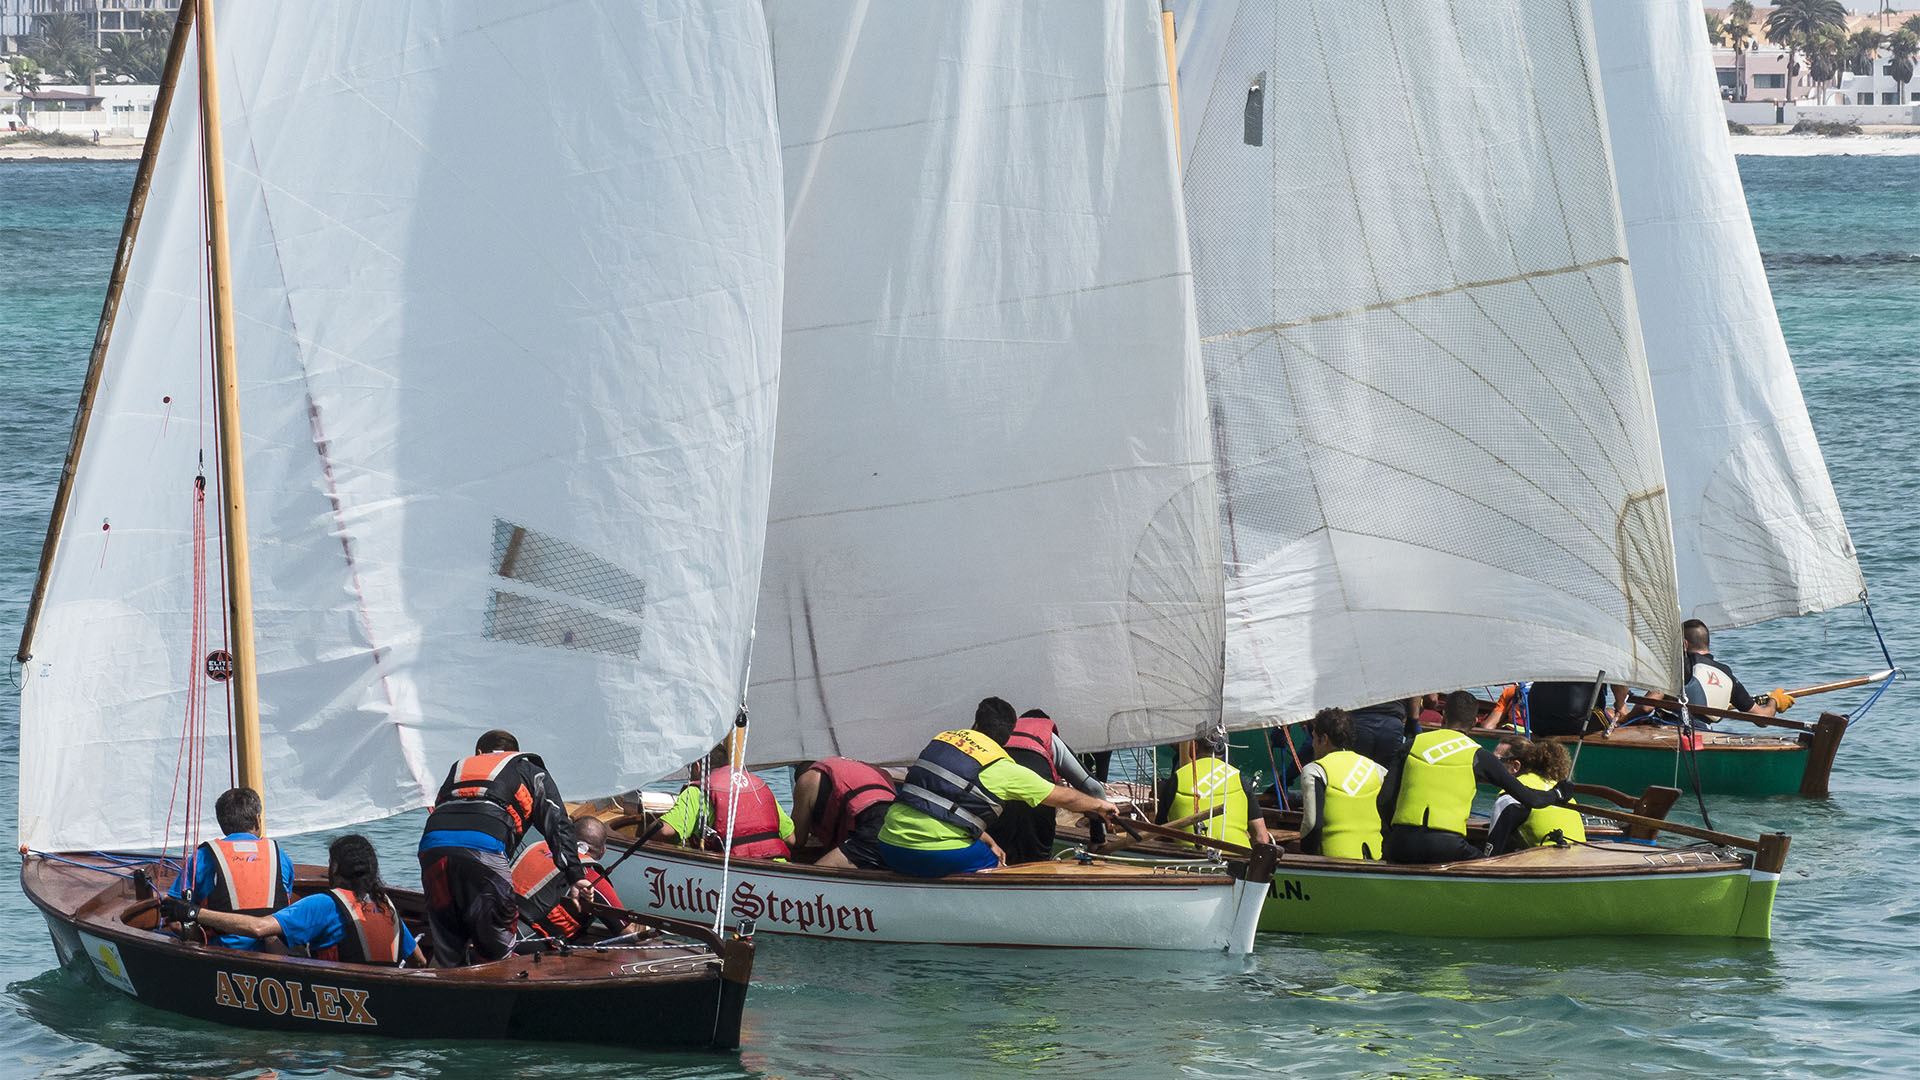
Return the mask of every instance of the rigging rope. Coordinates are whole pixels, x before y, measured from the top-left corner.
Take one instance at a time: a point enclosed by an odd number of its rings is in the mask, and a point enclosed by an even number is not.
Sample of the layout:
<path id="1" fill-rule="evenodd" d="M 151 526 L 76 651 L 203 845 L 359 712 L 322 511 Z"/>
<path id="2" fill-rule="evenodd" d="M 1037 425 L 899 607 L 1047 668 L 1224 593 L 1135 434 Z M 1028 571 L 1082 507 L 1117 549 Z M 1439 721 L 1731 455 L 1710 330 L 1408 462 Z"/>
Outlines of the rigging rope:
<path id="1" fill-rule="evenodd" d="M 1889 689 L 1894 681 L 1902 677 L 1904 673 L 1896 665 L 1875 617 L 1866 591 L 1862 590 L 1860 596 L 1868 622 L 1876 637 L 1889 671 L 1888 677 L 1860 704 L 1847 714 L 1848 725 L 1864 716 Z"/>

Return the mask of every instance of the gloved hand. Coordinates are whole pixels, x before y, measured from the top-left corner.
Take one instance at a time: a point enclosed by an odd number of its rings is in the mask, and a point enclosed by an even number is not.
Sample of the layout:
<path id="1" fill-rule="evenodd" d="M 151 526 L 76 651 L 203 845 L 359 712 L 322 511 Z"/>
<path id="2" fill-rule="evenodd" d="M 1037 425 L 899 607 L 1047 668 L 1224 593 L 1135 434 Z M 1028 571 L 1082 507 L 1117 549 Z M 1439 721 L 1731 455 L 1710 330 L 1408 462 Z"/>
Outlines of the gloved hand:
<path id="1" fill-rule="evenodd" d="M 186 924 L 198 922 L 199 906 L 190 900 L 183 897 L 165 896 L 159 902 L 159 911 L 165 920 Z"/>
<path id="2" fill-rule="evenodd" d="M 1776 712 L 1785 713 L 1797 700 L 1784 689 L 1777 689 L 1768 696 L 1772 699 Z"/>

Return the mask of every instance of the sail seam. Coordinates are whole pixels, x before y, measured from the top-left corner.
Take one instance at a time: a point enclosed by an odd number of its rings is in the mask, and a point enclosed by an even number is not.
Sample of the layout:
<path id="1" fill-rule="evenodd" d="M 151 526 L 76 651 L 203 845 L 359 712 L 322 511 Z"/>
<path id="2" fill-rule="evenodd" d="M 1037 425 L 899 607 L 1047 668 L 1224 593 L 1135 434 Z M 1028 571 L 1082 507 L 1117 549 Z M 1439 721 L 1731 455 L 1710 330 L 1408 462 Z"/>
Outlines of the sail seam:
<path id="1" fill-rule="evenodd" d="M 831 131 L 816 138 L 781 144 L 783 153 L 821 145 L 846 136 L 905 130 L 942 125 L 966 119 L 1122 97 L 1143 92 L 1166 93 L 1169 84 L 1164 81 L 1063 97 L 1027 100 L 991 107 L 954 112 L 902 122 Z"/>

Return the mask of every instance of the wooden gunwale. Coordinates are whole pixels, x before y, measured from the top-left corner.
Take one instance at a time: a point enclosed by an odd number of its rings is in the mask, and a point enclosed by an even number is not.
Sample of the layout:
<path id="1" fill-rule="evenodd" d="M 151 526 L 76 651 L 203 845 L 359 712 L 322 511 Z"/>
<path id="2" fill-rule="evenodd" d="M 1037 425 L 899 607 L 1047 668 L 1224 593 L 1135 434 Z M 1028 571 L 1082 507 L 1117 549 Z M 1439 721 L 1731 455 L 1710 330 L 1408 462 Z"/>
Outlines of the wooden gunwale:
<path id="1" fill-rule="evenodd" d="M 31 660 L 31 644 L 45 600 L 50 573 L 72 494 L 79 459 L 91 419 L 92 408 L 104 373 L 104 363 L 150 188 L 179 73 L 183 63 L 194 12 L 193 3 L 182 3 L 179 9 L 143 148 L 140 156 L 83 385 L 25 619 L 15 657 L 21 664 Z"/>

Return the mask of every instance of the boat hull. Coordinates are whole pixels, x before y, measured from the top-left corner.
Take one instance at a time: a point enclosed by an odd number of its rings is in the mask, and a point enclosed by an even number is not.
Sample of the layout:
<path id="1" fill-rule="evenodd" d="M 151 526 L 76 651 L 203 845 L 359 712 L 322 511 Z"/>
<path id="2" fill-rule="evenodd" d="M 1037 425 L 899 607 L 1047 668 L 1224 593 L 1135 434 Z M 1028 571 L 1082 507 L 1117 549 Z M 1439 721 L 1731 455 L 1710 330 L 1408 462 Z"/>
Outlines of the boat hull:
<path id="1" fill-rule="evenodd" d="M 1703 794 L 1765 796 L 1797 793 L 1816 797 L 1827 795 L 1828 779 L 1845 724 L 1844 717 L 1823 717 L 1818 731 L 1794 737 L 1703 729 L 1701 748 L 1682 754 L 1676 729 L 1668 726 L 1634 726 L 1583 738 L 1555 737 L 1572 756 L 1576 752 L 1574 781 L 1604 786 L 1636 793 L 1655 785 L 1673 786 L 1687 793 L 1697 790 Z M 1473 731 L 1475 739 L 1490 748 L 1498 742 L 1501 732 Z"/>
<path id="2" fill-rule="evenodd" d="M 1212 866 L 1138 868 L 1054 862 L 927 880 L 860 871 L 822 870 L 808 866 L 751 859 L 733 859 L 723 878 L 720 858 L 709 853 L 650 843 L 612 868 L 612 878 L 624 902 L 635 911 L 711 923 L 725 895 L 724 922 L 754 920 L 755 931 L 864 942 L 1082 948 L 1114 948 L 1244 952 L 1251 947 L 1254 913 L 1264 894 L 1265 880 L 1248 884 Z"/>
<path id="3" fill-rule="evenodd" d="M 83 967 L 105 983 L 152 1007 L 214 1023 L 272 1031 L 445 1039 L 519 1039 L 727 1049 L 737 1047 L 751 957 L 750 942 L 728 942 L 726 961 L 699 947 L 576 949 L 567 955 L 515 956 L 494 963 L 459 969 L 397 970 L 191 944 L 134 924 L 153 921 L 152 902 L 136 899 L 132 883 L 36 856 L 23 862 L 22 887 L 43 914 L 63 965 Z"/>

